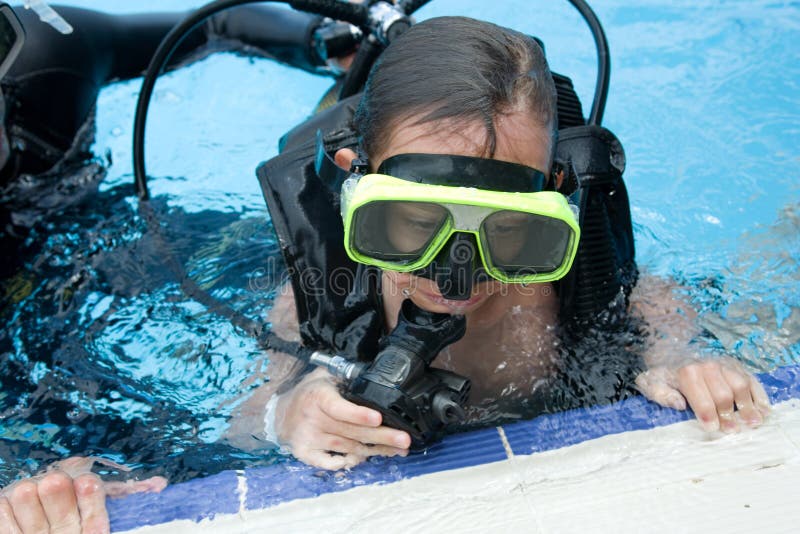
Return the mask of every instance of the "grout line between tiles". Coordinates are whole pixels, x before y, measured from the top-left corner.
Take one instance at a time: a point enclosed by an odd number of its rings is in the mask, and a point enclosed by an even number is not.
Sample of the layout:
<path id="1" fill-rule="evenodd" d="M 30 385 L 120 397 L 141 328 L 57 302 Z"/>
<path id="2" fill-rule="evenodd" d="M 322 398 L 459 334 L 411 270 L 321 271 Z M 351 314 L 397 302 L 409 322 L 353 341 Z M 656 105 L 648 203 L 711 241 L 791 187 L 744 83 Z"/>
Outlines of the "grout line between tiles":
<path id="1" fill-rule="evenodd" d="M 509 460 L 514 458 L 514 454 L 506 435 L 504 430 L 502 426 L 496 427 L 507 456 Z"/>
<path id="2" fill-rule="evenodd" d="M 237 482 L 237 493 L 239 500 L 239 505 L 238 514 L 241 519 L 244 520 L 244 516 L 246 509 L 247 489 L 248 490 L 246 475 L 244 470 L 236 470 Z"/>
<path id="3" fill-rule="evenodd" d="M 529 511 L 532 519 L 536 525 L 536 534 L 544 534 L 543 526 L 541 522 L 535 505 L 532 496 L 527 495 L 525 481 L 520 475 L 520 471 L 515 469 L 514 471 L 517 482 L 517 487 Z M 507 455 L 507 461 L 513 465 L 519 462 L 515 455 L 502 426 L 497 426 L 497 430 Z"/>

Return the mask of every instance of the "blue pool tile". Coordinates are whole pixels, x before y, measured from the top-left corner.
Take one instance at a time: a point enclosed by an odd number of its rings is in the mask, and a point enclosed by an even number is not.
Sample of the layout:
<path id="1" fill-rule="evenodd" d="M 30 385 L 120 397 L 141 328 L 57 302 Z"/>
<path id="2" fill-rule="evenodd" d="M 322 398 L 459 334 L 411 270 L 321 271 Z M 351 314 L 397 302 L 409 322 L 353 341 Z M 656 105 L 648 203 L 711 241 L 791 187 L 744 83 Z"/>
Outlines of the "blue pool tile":
<path id="1" fill-rule="evenodd" d="M 448 436 L 422 453 L 412 454 L 405 458 L 373 458 L 349 471 L 330 472 L 307 466 L 296 461 L 290 461 L 265 467 L 246 470 L 247 492 L 246 507 L 251 510 L 267 508 L 283 502 L 341 491 L 359 486 L 393 482 L 430 473 L 484 464 L 504 460 L 507 454 L 495 427 L 482 430 Z M 547 415 L 505 426 L 504 431 L 514 454 L 525 455 L 564 447 L 610 434 L 653 428 L 692 419 L 692 412 L 662 408 L 640 396 L 610 405 L 600 406 Z M 112 522 L 112 532 L 179 519 L 200 520 L 221 513 L 234 513 L 238 511 L 237 475 L 233 472 L 224 473 L 172 486 L 157 494 L 137 494 L 107 503 Z M 800 397 L 800 366 L 787 366 L 759 376 L 773 403 Z"/>
<path id="2" fill-rule="evenodd" d="M 297 499 L 314 497 L 322 494 L 343 491 L 354 487 L 375 484 L 389 483 L 425 474 L 483 464 L 506 459 L 506 454 L 496 429 L 492 428 L 475 432 L 449 436 L 424 452 L 411 454 L 404 458 L 374 458 L 348 471 L 331 472 L 307 466 L 295 461 L 259 468 L 246 470 L 247 490 L 246 508 L 250 510 L 266 508 L 280 503 Z"/>
<path id="3" fill-rule="evenodd" d="M 412 477 L 446 470 L 462 468 L 505 460 L 507 456 L 501 439 L 495 427 L 471 432 L 451 435 L 421 453 L 410 455 L 398 463 L 398 468 L 404 477 Z"/>
<path id="4" fill-rule="evenodd" d="M 402 478 L 394 464 L 393 459 L 376 458 L 348 471 L 331 472 L 308 466 L 296 461 L 288 462 L 261 468 L 248 469 L 244 472 L 247 483 L 246 508 L 250 510 L 262 509 L 279 503 L 298 499 L 314 497 L 322 494 L 342 491 L 358 486 L 397 481 Z"/>
<path id="5" fill-rule="evenodd" d="M 111 521 L 111 532 L 129 530 L 141 526 L 158 524 L 181 519 L 198 521 L 222 513 L 231 514 L 239 511 L 239 498 L 237 492 L 238 479 L 235 472 L 227 471 L 208 477 L 170 486 L 159 493 L 141 493 L 132 495 L 122 499 L 107 499 L 107 507 Z"/>
<path id="6" fill-rule="evenodd" d="M 535 419 L 512 424 L 504 427 L 507 439 L 514 454 L 524 455 L 561 448 L 606 435 L 629 431 L 647 429 L 687 420 L 693 417 L 691 413 L 664 408 L 654 404 L 641 397 L 635 397 L 616 404 L 579 409 L 541 416 Z"/>
<path id="7" fill-rule="evenodd" d="M 504 427 L 507 438 L 514 454 L 530 454 L 564 447 L 607 435 L 630 431 L 647 429 L 693 419 L 692 411 L 679 411 L 662 407 L 642 397 L 635 397 L 615 404 L 573 410 L 561 413 L 545 415 L 532 420 L 517 423 Z M 800 366 L 785 366 L 763 374 L 758 375 L 772 403 L 800 397 Z"/>
<path id="8" fill-rule="evenodd" d="M 800 364 L 793 366 L 787 366 L 778 368 L 769 373 L 758 374 L 758 377 L 770 398 L 773 403 L 787 400 L 791 398 L 800 398 Z"/>

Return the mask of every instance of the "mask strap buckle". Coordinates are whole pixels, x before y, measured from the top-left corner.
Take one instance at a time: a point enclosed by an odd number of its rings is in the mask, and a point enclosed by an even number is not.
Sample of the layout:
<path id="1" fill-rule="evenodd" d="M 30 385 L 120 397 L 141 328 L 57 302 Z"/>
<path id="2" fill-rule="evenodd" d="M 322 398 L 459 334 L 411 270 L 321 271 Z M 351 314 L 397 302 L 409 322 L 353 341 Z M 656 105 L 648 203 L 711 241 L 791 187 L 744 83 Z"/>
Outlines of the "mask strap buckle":
<path id="1" fill-rule="evenodd" d="M 578 189 L 580 184 L 576 173 L 574 167 L 570 161 L 555 160 L 552 169 L 548 189 L 558 192 L 568 197 L 572 195 Z"/>
<path id="2" fill-rule="evenodd" d="M 369 162 L 367 157 L 366 157 L 359 148 L 357 157 L 352 161 L 349 172 L 352 174 L 364 175 L 369 172 Z"/>
<path id="3" fill-rule="evenodd" d="M 335 159 L 331 156 L 326 147 L 325 138 L 321 130 L 317 130 L 316 135 L 316 142 L 314 167 L 317 174 L 323 182 L 333 191 L 338 191 L 346 178 L 354 173 L 361 175 L 368 173 L 369 165 L 366 156 L 362 154 L 360 150 L 357 158 L 352 161 L 349 171 L 341 168 L 336 164 Z"/>

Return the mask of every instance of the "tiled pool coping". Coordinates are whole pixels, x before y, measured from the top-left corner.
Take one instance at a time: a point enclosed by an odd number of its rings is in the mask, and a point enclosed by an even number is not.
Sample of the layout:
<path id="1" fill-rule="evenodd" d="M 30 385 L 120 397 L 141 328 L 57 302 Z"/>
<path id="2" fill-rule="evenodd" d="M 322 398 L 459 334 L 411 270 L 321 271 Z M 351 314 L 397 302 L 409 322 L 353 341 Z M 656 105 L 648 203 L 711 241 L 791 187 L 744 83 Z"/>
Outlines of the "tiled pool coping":
<path id="1" fill-rule="evenodd" d="M 229 471 L 208 477 L 170 486 L 159 494 L 136 494 L 123 499 L 109 500 L 108 505 L 113 531 L 122 531 L 181 519 L 197 521 L 221 514 L 234 514 L 242 510 L 259 510 L 290 501 L 307 498 L 373 484 L 388 484 L 412 477 L 506 460 L 511 455 L 527 455 L 560 448 L 608 435 L 663 426 L 691 419 L 692 414 L 660 407 L 638 396 L 615 404 L 563 412 L 505 426 L 449 436 L 423 454 L 412 455 L 406 458 L 378 458 L 347 472 L 326 472 L 294 461 L 240 472 Z M 787 366 L 759 376 L 773 403 L 800 397 L 800 366 Z"/>

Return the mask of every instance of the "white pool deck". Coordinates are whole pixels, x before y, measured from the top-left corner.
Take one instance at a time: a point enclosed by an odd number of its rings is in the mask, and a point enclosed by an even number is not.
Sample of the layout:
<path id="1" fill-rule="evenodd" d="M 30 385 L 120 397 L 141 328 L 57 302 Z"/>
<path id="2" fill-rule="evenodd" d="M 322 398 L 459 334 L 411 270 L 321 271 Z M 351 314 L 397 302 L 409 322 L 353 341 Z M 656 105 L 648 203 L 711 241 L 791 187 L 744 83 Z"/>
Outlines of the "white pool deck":
<path id="1" fill-rule="evenodd" d="M 694 420 L 648 429 L 608 435 L 559 449 L 527 455 L 514 455 L 508 447 L 506 460 L 456 470 L 444 471 L 385 484 L 369 485 L 307 499 L 299 499 L 260 510 L 248 510 L 246 488 L 240 488 L 240 513 L 224 514 L 198 522 L 183 520 L 128 531 L 144 534 L 214 533 L 326 533 L 492 532 L 560 533 L 579 532 L 800 532 L 800 400 L 794 398 L 774 405 L 771 415 L 762 427 L 735 434 L 706 434 Z"/>

